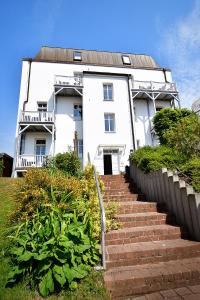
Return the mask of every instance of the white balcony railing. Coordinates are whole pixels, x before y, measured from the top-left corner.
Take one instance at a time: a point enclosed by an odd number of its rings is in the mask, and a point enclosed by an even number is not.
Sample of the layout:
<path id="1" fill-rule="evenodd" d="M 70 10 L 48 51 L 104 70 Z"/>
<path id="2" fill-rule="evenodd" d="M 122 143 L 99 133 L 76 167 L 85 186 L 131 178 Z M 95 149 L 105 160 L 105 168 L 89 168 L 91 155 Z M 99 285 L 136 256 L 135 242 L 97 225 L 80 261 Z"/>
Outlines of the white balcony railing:
<path id="1" fill-rule="evenodd" d="M 132 89 L 135 90 L 147 90 L 154 91 L 171 92 L 176 92 L 176 85 L 175 83 L 163 82 L 144 81 L 137 81 L 133 80 L 132 83 Z"/>
<path id="2" fill-rule="evenodd" d="M 37 123 L 39 122 L 44 123 L 53 122 L 54 118 L 53 117 L 53 112 L 37 111 L 21 111 L 20 120 L 20 122 Z"/>
<path id="3" fill-rule="evenodd" d="M 82 86 L 83 84 L 82 77 L 80 76 L 66 76 L 56 75 L 55 78 L 55 85 L 66 86 Z"/>
<path id="4" fill-rule="evenodd" d="M 44 164 L 47 157 L 48 156 L 40 155 L 19 155 L 17 158 L 16 166 L 17 168 L 21 168 L 38 167 L 42 167 Z"/>

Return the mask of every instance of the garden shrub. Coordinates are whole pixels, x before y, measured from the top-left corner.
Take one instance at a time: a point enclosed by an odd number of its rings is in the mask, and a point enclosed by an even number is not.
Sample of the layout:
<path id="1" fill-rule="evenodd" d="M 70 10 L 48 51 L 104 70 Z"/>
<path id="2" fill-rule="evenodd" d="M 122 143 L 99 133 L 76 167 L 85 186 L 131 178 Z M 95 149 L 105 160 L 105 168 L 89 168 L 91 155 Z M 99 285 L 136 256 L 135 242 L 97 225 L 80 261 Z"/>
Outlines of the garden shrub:
<path id="1" fill-rule="evenodd" d="M 168 142 L 167 141 L 165 135 L 164 135 L 167 129 L 173 129 L 180 120 L 192 114 L 192 111 L 191 111 L 187 109 L 179 109 L 165 108 L 158 112 L 157 112 L 153 119 L 154 128 L 157 136 L 158 136 L 161 144 L 164 145 Z"/>
<path id="2" fill-rule="evenodd" d="M 197 156 L 192 158 L 188 161 L 182 166 L 180 168 L 183 173 L 187 176 L 186 180 L 192 185 L 196 192 L 200 193 L 200 156 Z"/>
<path id="3" fill-rule="evenodd" d="M 12 239 L 11 256 L 12 254 L 13 268 L 9 275 L 7 285 L 10 286 L 22 279 L 26 278 L 29 283 L 32 287 L 38 287 L 40 293 L 44 298 L 55 291 L 59 291 L 63 287 L 74 289 L 77 287 L 77 281 L 86 276 L 91 266 L 95 265 L 99 260 L 99 249 L 98 242 L 93 236 L 93 222 L 92 217 L 88 212 L 83 216 L 77 215 L 76 212 L 72 213 L 65 213 L 60 209 L 50 205 L 40 205 L 34 217 L 20 224 L 10 238 Z"/>
<path id="4" fill-rule="evenodd" d="M 3 167 L 3 162 L 4 161 L 0 160 L 0 178 L 3 174 L 3 170 L 4 166 Z"/>
<path id="5" fill-rule="evenodd" d="M 82 197 L 82 187 L 81 183 L 77 178 L 73 177 L 69 177 L 65 176 L 62 172 L 58 171 L 52 173 L 47 169 L 38 169 L 32 168 L 27 172 L 22 181 L 19 181 L 17 188 L 16 195 L 17 208 L 13 215 L 12 213 L 11 219 L 17 221 L 24 220 L 33 216 L 37 209 L 40 204 L 46 204 L 54 202 L 66 209 L 69 207 L 70 202 L 74 199 Z"/>
<path id="6" fill-rule="evenodd" d="M 50 159 L 47 159 L 45 166 L 45 167 L 55 170 L 53 169 L 57 169 L 60 170 L 71 176 L 79 177 L 81 173 L 81 162 L 77 155 L 74 151 L 68 151 L 70 152 L 63 153 L 59 153 L 54 157 Z"/>
<path id="7" fill-rule="evenodd" d="M 195 114 L 191 114 L 191 115 L 181 119 L 176 125 L 176 126 L 167 130 L 164 135 L 165 138 L 169 147 L 172 147 L 179 152 L 185 155 L 189 158 L 194 155 L 196 155 L 199 153 L 200 139 L 200 118 Z"/>
<path id="8" fill-rule="evenodd" d="M 176 167 L 180 165 L 180 163 L 184 162 L 185 161 L 185 157 L 177 153 L 171 149 L 165 146 L 158 146 L 156 147 L 146 146 L 144 147 L 139 149 L 130 155 L 130 160 L 133 162 L 142 170 L 146 173 L 153 171 L 159 170 L 163 167 L 167 167 L 172 169 L 176 169 Z"/>

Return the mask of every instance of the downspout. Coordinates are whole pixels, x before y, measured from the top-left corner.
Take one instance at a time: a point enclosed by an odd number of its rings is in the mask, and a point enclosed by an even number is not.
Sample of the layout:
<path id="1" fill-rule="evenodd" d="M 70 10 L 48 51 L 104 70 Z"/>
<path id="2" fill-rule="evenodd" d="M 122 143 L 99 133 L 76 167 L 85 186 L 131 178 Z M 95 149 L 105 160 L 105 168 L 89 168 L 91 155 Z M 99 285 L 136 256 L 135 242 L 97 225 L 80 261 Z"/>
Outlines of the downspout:
<path id="1" fill-rule="evenodd" d="M 28 76 L 28 80 L 27 89 L 26 99 L 23 104 L 23 112 L 25 110 L 25 106 L 29 99 L 29 92 L 30 82 L 31 68 L 31 59 L 29 62 Z"/>
<path id="2" fill-rule="evenodd" d="M 130 114 L 131 122 L 131 131 L 132 133 L 133 147 L 134 152 L 136 148 L 135 143 L 135 136 L 134 132 L 133 117 L 133 113 L 131 101 L 132 101 L 131 97 L 131 93 L 129 80 L 131 76 L 132 75 L 128 75 L 128 87 L 129 103 Z"/>

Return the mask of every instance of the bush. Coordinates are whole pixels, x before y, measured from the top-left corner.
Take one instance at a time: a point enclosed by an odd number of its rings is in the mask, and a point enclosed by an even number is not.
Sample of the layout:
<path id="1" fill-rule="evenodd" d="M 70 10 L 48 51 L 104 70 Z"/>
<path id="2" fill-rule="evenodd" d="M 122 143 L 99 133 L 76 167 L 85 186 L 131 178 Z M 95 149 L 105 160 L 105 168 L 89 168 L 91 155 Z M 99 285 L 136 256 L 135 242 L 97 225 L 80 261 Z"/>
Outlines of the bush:
<path id="1" fill-rule="evenodd" d="M 16 197 L 17 207 L 16 211 L 11 217 L 11 219 L 18 222 L 24 220 L 33 216 L 40 205 L 41 204 L 57 203 L 58 206 L 67 209 L 71 210 L 70 206 L 71 202 L 75 199 L 80 199 L 82 196 L 82 184 L 77 178 L 73 177 L 69 177 L 65 176 L 62 172 L 58 171 L 53 172 L 53 174 L 47 169 L 37 169 L 33 168 L 33 169 L 28 170 L 22 181 L 19 181 L 16 192 Z"/>
<path id="2" fill-rule="evenodd" d="M 200 158 L 199 156 L 197 157 L 198 156 L 194 157 L 182 166 L 181 167 L 181 171 L 188 177 L 187 179 L 188 183 L 189 183 L 192 185 L 196 192 L 200 193 Z"/>
<path id="3" fill-rule="evenodd" d="M 165 146 L 158 146 L 156 147 L 146 146 L 144 147 L 139 149 L 130 155 L 130 160 L 133 162 L 142 170 L 146 173 L 153 171 L 159 170 L 163 167 L 167 167 L 172 169 L 176 169 L 177 165 L 178 166 L 185 161 L 185 157 L 180 155 L 176 153 L 171 149 Z"/>
<path id="4" fill-rule="evenodd" d="M 74 151 L 70 151 L 72 152 L 60 153 L 56 155 L 56 156 L 51 159 L 47 160 L 46 163 L 45 167 L 52 169 L 57 169 L 63 171 L 67 174 L 71 176 L 79 177 L 81 173 L 81 162 Z"/>
<path id="5" fill-rule="evenodd" d="M 3 167 L 3 162 L 4 161 L 0 160 L 0 178 L 3 174 L 3 170 L 4 166 Z"/>
<path id="6" fill-rule="evenodd" d="M 163 145 L 167 144 L 167 141 L 165 135 L 164 135 L 167 129 L 173 129 L 180 120 L 192 114 L 192 111 L 191 111 L 187 109 L 176 109 L 166 108 L 156 113 L 156 114 L 153 119 L 154 128 L 156 133 L 159 138 L 161 144 Z"/>
<path id="7" fill-rule="evenodd" d="M 83 216 L 77 215 L 76 212 L 72 213 L 63 213 L 63 211 L 50 205 L 46 206 L 41 205 L 38 209 L 36 215 L 31 219 L 19 225 L 13 236 L 11 236 L 12 242 L 11 252 L 14 266 L 9 276 L 7 285 L 12 285 L 23 278 L 26 278 L 32 287 L 38 287 L 40 293 L 44 298 L 55 291 L 59 291 L 63 286 L 74 290 L 77 286 L 77 281 L 86 276 L 89 270 L 89 266 L 95 265 L 99 260 L 98 243 L 93 236 L 93 222 L 92 217 L 88 212 Z"/>
<path id="8" fill-rule="evenodd" d="M 184 118 L 180 119 L 176 126 L 169 129 L 165 132 L 164 137 L 166 140 L 169 147 L 172 147 L 177 151 L 185 155 L 189 158 L 199 153 L 200 139 L 200 121 L 199 117 L 195 114 L 191 114 L 191 115 Z"/>

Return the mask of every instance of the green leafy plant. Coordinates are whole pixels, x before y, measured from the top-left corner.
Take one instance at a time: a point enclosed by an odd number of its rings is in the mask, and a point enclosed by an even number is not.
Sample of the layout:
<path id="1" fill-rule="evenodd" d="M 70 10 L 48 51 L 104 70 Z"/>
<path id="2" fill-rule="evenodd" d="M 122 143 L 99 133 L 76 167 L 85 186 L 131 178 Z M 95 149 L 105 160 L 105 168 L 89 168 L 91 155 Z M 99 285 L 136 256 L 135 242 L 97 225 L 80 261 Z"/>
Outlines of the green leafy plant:
<path id="1" fill-rule="evenodd" d="M 8 277 L 7 285 L 11 286 L 23 278 L 28 278 L 28 281 L 32 287 L 38 287 L 40 294 L 44 297 L 64 287 L 72 289 L 75 289 L 79 280 L 87 275 L 90 268 L 98 262 L 99 258 L 99 248 L 98 243 L 93 237 L 93 224 L 92 219 L 88 213 L 81 217 L 75 213 L 65 213 L 61 210 L 50 205 L 45 206 L 41 205 L 38 209 L 36 215 L 31 219 L 18 225 L 13 235 L 9 236 L 12 240 L 11 254 L 14 266 Z"/>
<path id="2" fill-rule="evenodd" d="M 165 136 L 165 132 L 169 129 L 173 129 L 180 120 L 192 114 L 192 111 L 191 111 L 187 109 L 176 109 L 166 108 L 156 113 L 156 114 L 153 119 L 154 128 L 156 133 L 159 138 L 161 144 L 163 145 L 167 144 L 167 141 Z"/>

